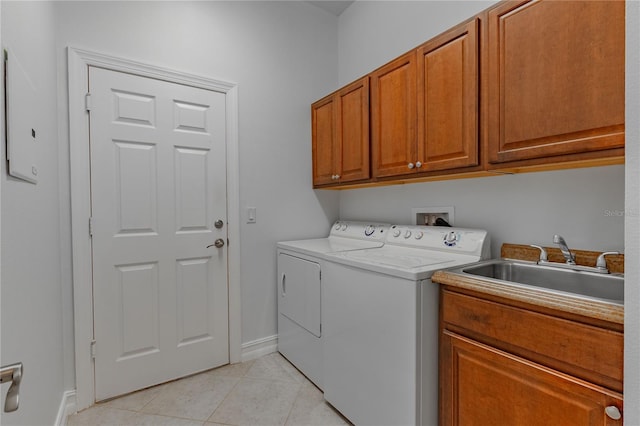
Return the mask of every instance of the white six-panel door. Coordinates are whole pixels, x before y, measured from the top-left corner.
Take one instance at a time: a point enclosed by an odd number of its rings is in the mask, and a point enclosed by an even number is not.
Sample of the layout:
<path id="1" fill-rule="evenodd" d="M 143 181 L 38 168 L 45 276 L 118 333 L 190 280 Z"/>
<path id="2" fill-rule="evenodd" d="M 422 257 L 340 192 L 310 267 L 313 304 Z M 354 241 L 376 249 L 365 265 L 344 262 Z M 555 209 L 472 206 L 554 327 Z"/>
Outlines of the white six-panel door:
<path id="1" fill-rule="evenodd" d="M 226 162 L 225 157 L 225 94 L 94 67 L 89 68 L 91 171 L 91 196 L 96 400 L 101 400 L 224 364 L 229 362 L 228 331 Z M 218 239 L 226 244 L 222 247 L 208 247 Z M 213 226 L 216 221 L 222 221 L 222 227 Z"/>

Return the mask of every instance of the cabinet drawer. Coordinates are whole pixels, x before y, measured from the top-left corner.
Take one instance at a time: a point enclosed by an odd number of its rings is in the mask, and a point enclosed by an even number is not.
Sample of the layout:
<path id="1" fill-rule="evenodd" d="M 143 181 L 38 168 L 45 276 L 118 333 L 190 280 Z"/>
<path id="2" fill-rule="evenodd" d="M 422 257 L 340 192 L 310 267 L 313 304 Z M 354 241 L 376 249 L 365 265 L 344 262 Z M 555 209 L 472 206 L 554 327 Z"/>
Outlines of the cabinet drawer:
<path id="1" fill-rule="evenodd" d="M 606 387 L 621 392 L 623 377 L 623 333 L 608 330 L 523 309 L 452 292 L 444 289 L 442 295 L 441 313 L 444 328 L 453 330 L 460 334 L 558 370 Z"/>

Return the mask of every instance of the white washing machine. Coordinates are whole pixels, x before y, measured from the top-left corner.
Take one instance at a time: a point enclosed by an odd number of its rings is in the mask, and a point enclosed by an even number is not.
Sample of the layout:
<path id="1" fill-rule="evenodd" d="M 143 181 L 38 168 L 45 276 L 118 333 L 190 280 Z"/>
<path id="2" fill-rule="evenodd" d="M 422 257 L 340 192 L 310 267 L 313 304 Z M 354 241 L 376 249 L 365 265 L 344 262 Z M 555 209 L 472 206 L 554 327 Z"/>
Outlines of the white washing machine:
<path id="1" fill-rule="evenodd" d="M 323 272 L 324 398 L 356 425 L 415 425 L 438 426 L 438 287 L 429 280 L 435 270 L 473 263 L 490 257 L 490 241 L 485 231 L 427 226 L 394 226 L 390 228 L 384 245 L 378 248 L 328 254 Z"/>
<path id="2" fill-rule="evenodd" d="M 386 224 L 348 221 L 338 221 L 332 227 L 328 237 L 324 238 L 281 242 L 277 244 L 278 292 L 278 351 L 321 389 L 323 388 L 323 364 L 322 360 L 323 326 L 323 316 L 321 308 L 321 296 L 325 279 L 323 275 L 324 261 L 326 254 L 334 252 L 342 252 L 382 246 L 390 225 Z"/>

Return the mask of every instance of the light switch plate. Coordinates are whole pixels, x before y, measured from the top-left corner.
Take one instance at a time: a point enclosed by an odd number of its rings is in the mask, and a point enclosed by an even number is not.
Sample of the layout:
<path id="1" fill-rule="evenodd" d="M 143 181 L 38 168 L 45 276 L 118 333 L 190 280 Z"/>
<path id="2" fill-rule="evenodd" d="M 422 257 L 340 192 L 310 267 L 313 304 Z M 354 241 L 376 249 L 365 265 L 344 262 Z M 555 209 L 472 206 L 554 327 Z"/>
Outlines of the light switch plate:
<path id="1" fill-rule="evenodd" d="M 256 223 L 256 208 L 254 207 L 247 207 L 247 223 Z"/>

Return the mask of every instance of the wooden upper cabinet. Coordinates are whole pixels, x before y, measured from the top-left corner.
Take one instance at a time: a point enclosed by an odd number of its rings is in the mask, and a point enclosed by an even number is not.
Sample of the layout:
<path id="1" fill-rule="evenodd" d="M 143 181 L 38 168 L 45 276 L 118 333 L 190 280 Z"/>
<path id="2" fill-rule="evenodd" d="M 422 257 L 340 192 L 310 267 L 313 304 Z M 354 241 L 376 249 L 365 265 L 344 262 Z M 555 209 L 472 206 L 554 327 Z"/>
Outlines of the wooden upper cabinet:
<path id="1" fill-rule="evenodd" d="M 418 160 L 421 164 L 420 171 L 440 170 L 472 166 L 478 165 L 479 133 L 479 107 L 478 96 L 479 76 L 478 72 L 479 44 L 478 30 L 481 21 L 477 18 L 469 22 L 461 25 L 419 47 L 417 52 L 418 62 L 417 86 L 418 90 Z"/>
<path id="2" fill-rule="evenodd" d="M 365 77 L 341 89 L 337 94 L 338 105 L 336 125 L 339 148 L 339 181 L 342 183 L 362 180 L 370 178 L 370 149 L 369 126 L 369 77 Z"/>
<path id="3" fill-rule="evenodd" d="M 376 177 L 395 176 L 413 172 L 417 160 L 416 143 L 416 123 L 417 119 L 416 96 L 416 51 L 414 50 L 396 59 L 375 71 L 371 75 L 371 135 L 373 174 Z"/>
<path id="4" fill-rule="evenodd" d="M 546 0 L 505 0 L 495 5 L 374 71 L 368 76 L 312 104 L 313 186 L 334 186 L 349 183 L 377 183 L 415 178 L 436 179 L 446 174 L 498 170 L 524 171 L 620 163 L 624 156 L 625 132 L 625 0 L 562 1 Z"/>
<path id="5" fill-rule="evenodd" d="M 333 96 L 329 96 L 317 102 L 312 105 L 312 148 L 313 170 L 313 186 L 326 184 L 335 183 L 335 165 L 337 156 L 335 144 L 335 100 Z"/>
<path id="6" fill-rule="evenodd" d="M 312 105 L 312 139 L 313 161 L 313 180 L 314 186 L 343 183 L 370 179 L 369 120 L 369 78 L 365 77 L 322 99 Z"/>
<path id="7" fill-rule="evenodd" d="M 488 12 L 488 30 L 486 72 L 482 69 L 487 91 L 488 161 L 493 164 L 535 159 L 524 164 L 544 164 L 555 159 L 540 160 L 546 157 L 591 153 L 591 157 L 608 155 L 600 151 L 616 149 L 619 156 L 624 146 L 624 106 L 625 6 L 623 1 L 510 1 L 499 4 Z"/>
<path id="8" fill-rule="evenodd" d="M 478 165 L 479 136 L 478 127 L 479 118 L 478 91 L 479 18 L 452 29 L 373 72 L 371 76 L 373 173 L 375 177 L 404 176 L 425 172 L 460 168 Z"/>

